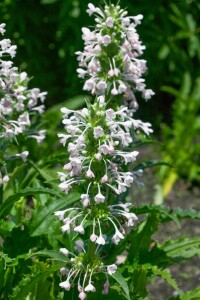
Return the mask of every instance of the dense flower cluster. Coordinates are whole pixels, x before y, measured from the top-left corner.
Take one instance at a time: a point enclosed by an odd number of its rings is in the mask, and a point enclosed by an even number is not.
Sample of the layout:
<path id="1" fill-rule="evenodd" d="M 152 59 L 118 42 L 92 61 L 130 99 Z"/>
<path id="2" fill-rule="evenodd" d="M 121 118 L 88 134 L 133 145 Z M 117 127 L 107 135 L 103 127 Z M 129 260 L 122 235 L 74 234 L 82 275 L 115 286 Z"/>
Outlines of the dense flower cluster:
<path id="1" fill-rule="evenodd" d="M 154 93 L 147 89 L 141 76 L 146 70 L 145 61 L 138 58 L 142 54 L 144 47 L 141 43 L 135 28 L 142 18 L 141 14 L 135 17 L 127 17 L 127 12 L 114 5 L 107 6 L 102 10 L 89 3 L 87 12 L 91 15 L 95 13 L 97 26 L 93 32 L 87 28 L 83 28 L 83 38 L 85 42 L 84 52 L 77 52 L 80 68 L 78 69 L 79 77 L 86 78 L 84 89 L 90 91 L 96 96 L 93 104 L 87 102 L 87 107 L 77 111 L 70 110 L 65 107 L 61 109 L 65 132 L 58 135 L 63 146 L 67 146 L 68 160 L 63 168 L 63 172 L 57 172 L 61 182 L 59 185 L 60 189 L 67 194 L 72 188 L 80 193 L 80 202 L 74 207 L 54 212 L 62 223 L 61 229 L 63 233 L 74 232 L 76 243 L 75 249 L 80 253 L 75 255 L 65 248 L 59 249 L 63 254 L 72 257 L 70 261 L 70 270 L 63 268 L 60 273 L 68 277 L 59 285 L 67 291 L 78 276 L 79 299 L 86 300 L 86 292 L 92 292 L 96 290 L 94 282 L 96 274 L 104 272 L 106 280 L 102 294 L 107 294 L 109 285 L 108 276 L 116 272 L 117 268 L 115 264 L 106 267 L 101 260 L 101 250 L 103 246 L 112 242 L 117 245 L 131 229 L 138 218 L 131 210 L 132 203 L 121 203 L 119 195 L 127 191 L 133 182 L 137 182 L 143 170 L 129 171 L 128 164 L 133 164 L 139 153 L 134 147 L 139 132 L 148 135 L 152 132 L 151 124 L 133 118 L 133 113 L 137 106 L 134 91 L 141 91 L 146 100 Z M 77 234 L 86 237 L 85 243 L 81 240 L 76 240 Z M 118 104 L 114 103 L 116 98 Z"/>
<path id="2" fill-rule="evenodd" d="M 44 102 L 47 92 L 41 92 L 38 88 L 28 89 L 29 78 L 25 72 L 20 73 L 17 67 L 13 67 L 13 62 L 7 59 L 9 56 L 14 59 L 16 52 L 16 46 L 11 44 L 10 39 L 4 39 L 0 41 L 0 126 L 1 152 L 3 153 L 9 142 L 17 137 L 18 135 L 22 134 L 35 139 L 40 143 L 45 138 L 45 130 L 36 130 L 31 127 L 32 123 L 31 120 L 35 114 L 42 114 L 44 111 Z M 9 180 L 4 162 L 0 168 L 0 184 L 5 183 Z M 21 157 L 23 161 L 25 161 L 29 151 L 25 151 L 14 156 Z M 0 24 L 0 33 L 5 34 L 5 24 Z M 2 156 L 1 159 L 3 161 Z"/>
<path id="3" fill-rule="evenodd" d="M 86 299 L 86 292 L 95 292 L 96 290 L 95 286 L 93 285 L 92 276 L 98 273 L 105 273 L 111 275 L 117 270 L 117 266 L 115 264 L 106 266 L 102 264 L 102 263 L 99 259 L 98 255 L 94 255 L 92 261 L 90 255 L 87 254 L 84 246 L 84 242 L 81 240 L 76 240 L 74 250 L 78 252 L 78 256 L 64 248 L 60 248 L 60 252 L 70 258 L 71 269 L 63 268 L 60 269 L 61 275 L 66 276 L 66 280 L 60 283 L 61 287 L 68 291 L 73 284 L 76 278 L 78 278 L 78 284 L 79 298 L 83 300 Z M 106 274 L 106 279 L 102 293 L 106 294 L 108 293 L 109 283 L 108 277 Z M 86 264 L 86 270 L 84 267 Z"/>
<path id="4" fill-rule="evenodd" d="M 103 95 L 109 92 L 110 96 L 115 96 L 120 95 L 126 100 L 130 101 L 130 105 L 134 110 L 137 106 L 136 99 L 134 94 L 135 90 L 141 92 L 144 98 L 147 100 L 154 94 L 152 90 L 146 88 L 145 81 L 142 77 L 146 70 L 146 61 L 139 58 L 145 48 L 139 39 L 139 36 L 136 30 L 136 26 L 141 23 L 142 15 L 138 15 L 133 17 L 127 17 L 127 11 L 123 10 L 118 6 L 111 5 L 102 10 L 90 3 L 87 12 L 91 15 L 95 14 L 95 21 L 97 24 L 93 31 L 84 27 L 82 30 L 83 34 L 82 37 L 85 43 L 84 52 L 77 52 L 80 68 L 77 69 L 80 78 L 86 78 L 83 89 L 89 91 L 94 95 Z"/>

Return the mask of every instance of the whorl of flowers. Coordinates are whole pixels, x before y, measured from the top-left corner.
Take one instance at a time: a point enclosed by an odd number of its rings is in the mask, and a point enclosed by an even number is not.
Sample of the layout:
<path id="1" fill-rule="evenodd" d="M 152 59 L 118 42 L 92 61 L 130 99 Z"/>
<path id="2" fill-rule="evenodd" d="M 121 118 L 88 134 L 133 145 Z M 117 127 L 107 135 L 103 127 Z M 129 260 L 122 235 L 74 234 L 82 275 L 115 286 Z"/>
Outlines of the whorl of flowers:
<path id="1" fill-rule="evenodd" d="M 85 81 L 84 89 L 90 91 L 96 96 L 94 104 L 87 102 L 87 107 L 77 111 L 70 110 L 64 107 L 62 109 L 65 132 L 58 135 L 63 146 L 67 146 L 68 160 L 63 168 L 63 172 L 58 172 L 61 182 L 58 187 L 67 194 L 72 188 L 80 193 L 80 202 L 74 207 L 54 212 L 62 223 L 61 229 L 63 233 L 75 232 L 75 245 L 74 250 L 79 252 L 78 256 L 65 248 L 60 249 L 61 253 L 70 257 L 69 269 L 61 268 L 61 274 L 67 278 L 59 285 L 67 291 L 78 278 L 79 299 L 86 299 L 86 292 L 95 292 L 95 275 L 104 272 L 106 279 L 102 293 L 107 295 L 109 286 L 108 276 L 116 272 L 118 266 L 114 265 L 105 266 L 101 258 L 101 251 L 103 246 L 110 243 L 118 244 L 133 227 L 137 217 L 131 210 L 132 203 L 121 203 L 119 195 L 127 191 L 133 182 L 138 183 L 138 177 L 142 174 L 142 170 L 130 172 L 127 165 L 134 163 L 139 153 L 134 147 L 134 143 L 137 139 L 137 133 L 148 135 L 152 132 L 151 125 L 133 118 L 133 105 L 136 109 L 136 103 L 134 91 L 139 90 L 147 100 L 152 95 L 152 91 L 145 88 L 144 80 L 140 77 L 146 69 L 144 60 L 137 59 L 144 49 L 135 30 L 136 25 L 140 23 L 142 16 L 126 17 L 127 12 L 114 5 L 106 6 L 104 10 L 96 7 L 90 3 L 87 11 L 89 15 L 96 14 L 96 20 L 97 24 L 93 32 L 83 27 L 83 38 L 85 42 L 84 52 L 78 52 L 78 58 L 81 68 L 77 70 L 81 78 L 89 78 Z M 134 104 L 127 103 L 124 99 L 131 100 Z M 79 234 L 83 239 L 76 239 Z"/>
<path id="2" fill-rule="evenodd" d="M 17 67 L 13 67 L 13 62 L 8 57 L 14 58 L 16 54 L 16 46 L 11 44 L 10 39 L 2 39 L 0 42 L 0 135 L 1 143 L 0 172 L 0 185 L 4 183 L 8 182 L 9 178 L 7 174 L 6 165 L 6 157 L 5 153 L 8 146 L 13 140 L 16 140 L 17 136 L 22 134 L 28 137 L 36 139 L 40 144 L 45 136 L 45 130 L 37 130 L 31 127 L 33 117 L 37 114 L 42 114 L 44 111 L 44 102 L 47 92 L 41 92 L 38 88 L 28 89 L 29 78 L 25 72 L 20 73 Z M 21 153 L 15 154 L 15 157 L 20 157 L 24 162 L 28 154 L 28 150 Z M 5 23 L 0 24 L 0 35 L 5 33 Z"/>
<path id="3" fill-rule="evenodd" d="M 141 23 L 143 16 L 139 15 L 132 17 L 127 16 L 127 12 L 118 6 L 111 5 L 102 10 L 90 3 L 87 11 L 89 15 L 95 15 L 96 28 L 92 31 L 85 27 L 81 29 L 83 33 L 82 37 L 85 43 L 84 52 L 77 52 L 80 68 L 77 70 L 80 78 L 86 78 L 86 80 L 83 89 L 89 91 L 94 95 L 105 95 L 109 90 L 109 96 L 115 96 L 119 95 L 130 103 L 130 107 L 133 109 L 137 109 L 137 104 L 134 92 L 138 91 L 142 93 L 144 99 L 148 100 L 154 94 L 152 90 L 146 89 L 145 80 L 141 77 L 146 71 L 147 69 L 145 60 L 139 58 L 145 48 L 139 39 L 139 36 L 136 30 L 136 26 Z"/>

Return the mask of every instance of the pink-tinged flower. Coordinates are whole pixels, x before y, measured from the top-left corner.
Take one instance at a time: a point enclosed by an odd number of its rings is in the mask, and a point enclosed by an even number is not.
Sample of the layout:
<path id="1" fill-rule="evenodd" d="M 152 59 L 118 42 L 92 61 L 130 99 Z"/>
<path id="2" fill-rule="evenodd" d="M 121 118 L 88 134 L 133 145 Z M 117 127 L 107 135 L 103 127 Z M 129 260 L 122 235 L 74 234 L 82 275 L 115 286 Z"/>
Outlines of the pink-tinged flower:
<path id="1" fill-rule="evenodd" d="M 98 126 L 94 128 L 94 138 L 97 139 L 100 137 L 102 137 L 104 134 L 103 128 L 99 126 Z"/>
<path id="2" fill-rule="evenodd" d="M 67 269 L 63 267 L 64 268 L 60 268 L 60 274 L 63 276 L 68 274 L 68 273 Z"/>
<path id="3" fill-rule="evenodd" d="M 102 37 L 102 43 L 105 45 L 103 46 L 108 46 L 111 42 L 111 37 L 108 35 L 106 35 Z"/>
<path id="4" fill-rule="evenodd" d="M 96 203 L 98 204 L 101 203 L 105 202 L 105 197 L 99 192 L 94 198 Z"/>
<path id="5" fill-rule="evenodd" d="M 95 292 L 96 290 L 96 289 L 91 283 L 91 282 L 85 287 L 85 291 L 90 292 Z"/>
<path id="6" fill-rule="evenodd" d="M 88 4 L 88 9 L 86 11 L 89 15 L 90 16 L 96 12 L 97 11 L 95 6 L 91 3 Z"/>
<path id="7" fill-rule="evenodd" d="M 82 194 L 81 197 L 83 206 L 85 207 L 89 206 L 90 202 L 89 195 L 87 194 Z"/>
<path id="8" fill-rule="evenodd" d="M 109 28 L 113 28 L 114 23 L 114 19 L 112 17 L 108 17 L 106 20 L 105 24 L 106 22 L 106 24 Z"/>
<path id="9" fill-rule="evenodd" d="M 75 245 L 74 249 L 78 251 L 78 252 L 82 252 L 84 248 L 84 242 L 81 240 L 77 240 L 76 242 L 75 240 Z"/>
<path id="10" fill-rule="evenodd" d="M 105 240 L 103 236 L 101 235 L 96 239 L 96 243 L 100 245 L 105 245 Z"/>
<path id="11" fill-rule="evenodd" d="M 85 300 L 87 296 L 83 291 L 79 293 L 79 296 L 80 300 Z"/>
<path id="12" fill-rule="evenodd" d="M 70 282 L 67 280 L 65 281 L 60 283 L 59 286 L 63 288 L 67 291 L 69 291 L 71 286 Z"/>
<path id="13" fill-rule="evenodd" d="M 76 232 L 81 233 L 79 234 L 84 234 L 84 232 L 85 232 L 83 227 L 81 223 L 80 225 L 75 227 L 74 230 Z"/>
<path id="14" fill-rule="evenodd" d="M 98 236 L 97 235 L 93 233 L 90 237 L 90 239 L 93 243 L 94 242 L 97 240 Z"/>
<path id="15" fill-rule="evenodd" d="M 101 179 L 102 184 L 103 183 L 107 183 L 108 181 L 108 177 L 106 173 Z"/>
<path id="16" fill-rule="evenodd" d="M 99 153 L 98 153 L 94 155 L 95 158 L 100 161 L 102 159 L 102 155 Z"/>
<path id="17" fill-rule="evenodd" d="M 29 152 L 27 151 L 25 151 L 19 154 L 17 154 L 14 156 L 21 157 L 24 163 L 25 162 L 27 161 L 27 157 L 29 154 Z"/>
<path id="18" fill-rule="evenodd" d="M 86 173 L 86 177 L 90 178 L 91 179 L 95 177 L 94 173 L 89 169 Z"/>
<path id="19" fill-rule="evenodd" d="M 107 271 L 109 275 L 110 275 L 114 274 L 117 270 L 117 266 L 114 264 L 107 266 Z"/>
<path id="20" fill-rule="evenodd" d="M 102 294 L 107 295 L 109 291 L 109 287 L 110 285 L 108 279 L 107 279 L 104 285 L 104 290 L 103 288 Z"/>

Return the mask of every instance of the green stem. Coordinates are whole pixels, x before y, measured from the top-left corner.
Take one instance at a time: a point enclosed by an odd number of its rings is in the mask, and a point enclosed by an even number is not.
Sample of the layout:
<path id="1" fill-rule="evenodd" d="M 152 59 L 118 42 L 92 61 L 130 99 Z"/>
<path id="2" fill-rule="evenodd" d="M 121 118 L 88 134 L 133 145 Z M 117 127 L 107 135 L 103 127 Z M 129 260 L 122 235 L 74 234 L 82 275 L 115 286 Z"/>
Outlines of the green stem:
<path id="1" fill-rule="evenodd" d="M 0 185 L 0 206 L 3 202 L 3 185 L 4 184 Z"/>

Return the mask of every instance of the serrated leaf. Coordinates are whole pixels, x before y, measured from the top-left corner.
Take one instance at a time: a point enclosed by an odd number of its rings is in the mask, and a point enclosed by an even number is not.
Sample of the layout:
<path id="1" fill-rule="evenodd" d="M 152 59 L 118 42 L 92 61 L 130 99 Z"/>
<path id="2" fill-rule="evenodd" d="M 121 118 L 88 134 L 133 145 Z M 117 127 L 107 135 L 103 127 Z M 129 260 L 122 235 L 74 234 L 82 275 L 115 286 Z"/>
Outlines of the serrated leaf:
<path id="1" fill-rule="evenodd" d="M 38 282 L 39 282 L 45 278 L 46 278 L 51 274 L 56 271 L 58 271 L 58 266 L 55 266 L 51 267 L 46 267 L 46 270 L 42 271 L 40 271 L 36 274 L 30 274 L 28 275 L 20 281 L 19 285 L 15 288 L 13 294 L 10 298 L 10 299 L 15 300 L 23 299 L 32 291 L 36 288 Z"/>
<path id="2" fill-rule="evenodd" d="M 191 291 L 189 291 L 185 293 L 181 293 L 180 296 L 180 300 L 199 300 L 200 298 L 200 287 L 197 287 L 197 288 Z"/>
<path id="3" fill-rule="evenodd" d="M 149 248 L 150 248 L 153 241 L 151 237 L 155 232 L 157 229 L 160 222 L 159 214 L 153 213 L 149 214 L 148 213 L 148 217 L 146 221 L 141 223 L 137 231 L 133 231 L 130 235 L 130 240 L 131 244 L 129 250 L 128 258 L 131 262 L 140 260 L 139 261 L 141 264 L 145 262 L 147 258 L 146 253 L 148 253 Z"/>
<path id="4" fill-rule="evenodd" d="M 21 197 L 30 196 L 38 194 L 46 194 L 62 199 L 62 195 L 58 192 L 52 189 L 46 188 L 27 188 L 23 190 L 22 190 L 19 192 L 12 195 L 5 200 L 1 206 L 0 211 L 0 218 L 5 216 L 11 209 L 14 203 L 20 199 Z"/>
<path id="5" fill-rule="evenodd" d="M 123 295 L 127 298 L 125 299 L 131 300 L 130 298 L 129 289 L 127 283 L 122 275 L 117 271 L 115 273 L 111 275 L 118 283 L 122 289 L 125 294 Z"/>
<path id="6" fill-rule="evenodd" d="M 175 279 L 172 278 L 170 273 L 168 272 L 170 271 L 159 269 L 158 267 L 154 266 L 151 269 L 154 275 L 162 277 L 164 280 L 176 290 L 179 291 L 178 285 L 177 284 L 175 280 Z"/>
<path id="7" fill-rule="evenodd" d="M 187 259 L 192 257 L 198 254 L 200 254 L 200 238 L 196 237 L 192 238 L 181 238 L 177 240 L 172 240 L 168 241 L 159 247 L 164 251 L 165 251 L 167 256 L 170 257 L 182 259 Z"/>
<path id="8" fill-rule="evenodd" d="M 183 218 L 190 219 L 200 219 L 200 211 L 198 211 L 194 209 L 189 209 L 185 210 L 180 208 L 170 209 L 164 206 L 158 205 L 146 204 L 138 207 L 133 207 L 132 210 L 136 215 L 144 214 L 149 213 L 159 213 L 161 218 L 161 221 L 162 223 L 167 222 L 171 220 L 173 220 L 177 223 L 177 219 L 185 219 Z"/>
<path id="9" fill-rule="evenodd" d="M 150 161 L 146 161 L 137 165 L 133 170 L 143 169 L 141 170 L 143 170 L 147 168 L 155 167 L 160 166 L 164 166 L 162 165 L 172 167 L 172 165 L 171 165 L 165 161 L 155 160 L 148 160 Z"/>

